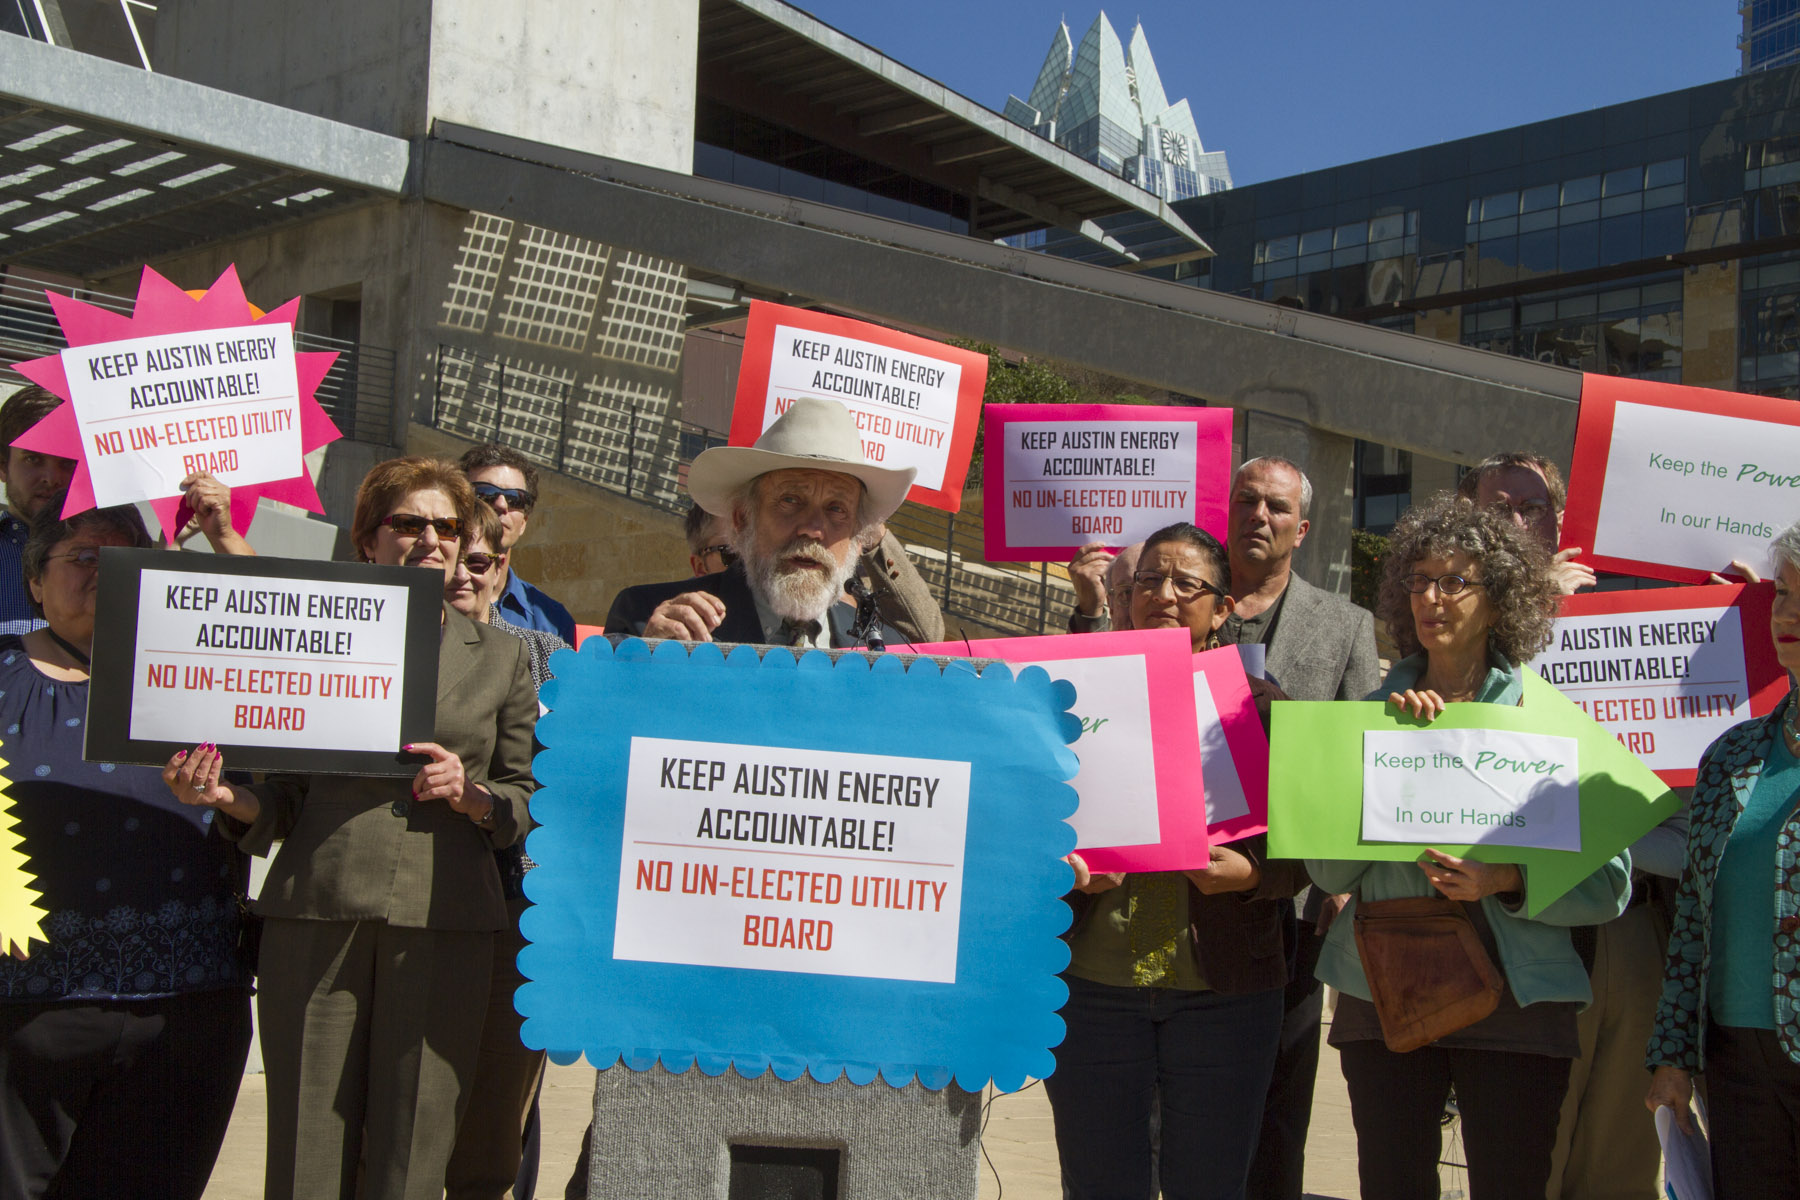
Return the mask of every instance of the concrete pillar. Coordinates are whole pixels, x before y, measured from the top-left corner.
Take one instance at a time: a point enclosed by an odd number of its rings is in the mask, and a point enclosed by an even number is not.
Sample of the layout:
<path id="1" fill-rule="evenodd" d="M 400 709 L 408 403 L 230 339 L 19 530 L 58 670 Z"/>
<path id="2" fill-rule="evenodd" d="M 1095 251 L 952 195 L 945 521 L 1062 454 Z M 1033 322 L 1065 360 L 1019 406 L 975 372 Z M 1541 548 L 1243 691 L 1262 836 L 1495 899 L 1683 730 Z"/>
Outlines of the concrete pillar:
<path id="1" fill-rule="evenodd" d="M 1293 569 L 1310 583 L 1327 591 L 1348 597 L 1350 590 L 1350 536 L 1354 513 L 1353 473 L 1354 469 L 1354 440 L 1301 423 L 1259 413 L 1245 413 L 1244 460 L 1271 454 L 1296 462 L 1306 474 L 1313 485 L 1313 501 L 1309 516 L 1310 530 L 1294 557 Z"/>

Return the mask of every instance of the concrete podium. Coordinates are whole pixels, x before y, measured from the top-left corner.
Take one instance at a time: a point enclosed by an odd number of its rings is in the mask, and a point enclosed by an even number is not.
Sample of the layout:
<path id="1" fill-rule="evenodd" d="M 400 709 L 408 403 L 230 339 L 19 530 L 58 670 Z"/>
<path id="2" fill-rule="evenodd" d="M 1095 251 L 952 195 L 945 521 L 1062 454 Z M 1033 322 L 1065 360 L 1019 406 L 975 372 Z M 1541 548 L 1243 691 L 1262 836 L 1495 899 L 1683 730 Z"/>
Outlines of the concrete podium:
<path id="1" fill-rule="evenodd" d="M 695 1067 L 678 1076 L 658 1065 L 642 1073 L 618 1064 L 597 1074 L 588 1196 L 597 1200 L 831 1200 L 975 1200 L 980 1160 L 981 1095 L 952 1084 L 933 1092 L 915 1081 L 899 1089 L 880 1081 L 860 1086 L 844 1078 L 824 1085 L 807 1076 L 786 1083 L 770 1072 L 750 1081 L 732 1071 L 710 1078 Z"/>

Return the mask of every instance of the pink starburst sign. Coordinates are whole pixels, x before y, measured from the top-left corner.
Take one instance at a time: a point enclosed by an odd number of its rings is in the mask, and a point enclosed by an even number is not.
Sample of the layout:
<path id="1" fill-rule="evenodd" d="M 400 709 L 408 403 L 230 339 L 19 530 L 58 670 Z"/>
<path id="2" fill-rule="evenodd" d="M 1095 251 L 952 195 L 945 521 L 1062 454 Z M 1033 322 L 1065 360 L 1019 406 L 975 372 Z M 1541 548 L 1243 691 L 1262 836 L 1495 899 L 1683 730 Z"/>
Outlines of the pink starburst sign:
<path id="1" fill-rule="evenodd" d="M 184 522 L 181 481 L 195 472 L 208 471 L 231 489 L 232 524 L 247 534 L 262 497 L 320 512 L 323 508 L 303 456 L 342 436 L 316 400 L 316 390 L 337 357 L 333 352 L 295 352 L 292 337 L 298 297 L 265 315 L 248 303 L 234 267 L 228 267 L 208 291 L 196 298 L 146 266 L 133 313 L 129 316 L 46 292 L 70 347 L 60 354 L 17 364 L 18 372 L 66 401 L 14 442 L 18 447 L 77 460 L 63 512 L 65 517 L 93 507 L 148 501 L 171 540 Z"/>

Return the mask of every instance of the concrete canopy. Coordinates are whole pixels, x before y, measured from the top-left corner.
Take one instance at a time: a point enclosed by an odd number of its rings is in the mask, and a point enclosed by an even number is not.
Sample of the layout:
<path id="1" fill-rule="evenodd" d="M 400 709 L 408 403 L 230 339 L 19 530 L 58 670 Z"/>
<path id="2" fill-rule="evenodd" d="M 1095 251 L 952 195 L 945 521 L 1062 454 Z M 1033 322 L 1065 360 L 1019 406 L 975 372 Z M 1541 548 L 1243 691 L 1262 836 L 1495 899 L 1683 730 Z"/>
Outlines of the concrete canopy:
<path id="1" fill-rule="evenodd" d="M 828 304 L 1083 366 L 1157 387 L 1452 461 L 1475 462 L 1499 445 L 1563 459 L 1572 438 L 1582 375 L 1574 371 L 1239 298 L 751 189 L 440 123 L 425 144 L 421 186 L 428 201 L 523 221 L 679 262 L 697 277 L 737 282 L 746 293 Z"/>
<path id="2" fill-rule="evenodd" d="M 971 230 L 990 240 L 1053 225 L 1080 233 L 1111 249 L 1122 263 L 1135 257 L 1094 223 L 1096 218 L 1134 212 L 1158 221 L 1192 258 L 1210 257 L 1212 250 L 1166 202 L 895 61 L 780 0 L 700 0 L 698 55 L 700 92 L 847 149 L 972 198 Z"/>
<path id="3" fill-rule="evenodd" d="M 376 197 L 401 195 L 405 188 L 411 152 L 405 141 L 17 36 L 0 36 L 0 257 L 8 263 L 89 278 L 197 246 L 308 218 Z"/>

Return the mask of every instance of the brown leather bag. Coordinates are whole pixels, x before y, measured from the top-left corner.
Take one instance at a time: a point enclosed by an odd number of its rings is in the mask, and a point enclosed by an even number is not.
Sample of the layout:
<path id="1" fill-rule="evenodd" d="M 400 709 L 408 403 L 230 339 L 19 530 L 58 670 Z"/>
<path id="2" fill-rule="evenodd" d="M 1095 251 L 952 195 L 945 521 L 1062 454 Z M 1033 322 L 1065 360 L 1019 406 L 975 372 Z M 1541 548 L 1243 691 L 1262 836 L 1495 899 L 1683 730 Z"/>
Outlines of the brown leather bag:
<path id="1" fill-rule="evenodd" d="M 1354 915 L 1354 935 L 1363 969 L 1388 1049 L 1402 1053 L 1418 1048 L 1482 1020 L 1496 1009 L 1504 983 L 1468 914 L 1460 903 L 1440 896 L 1358 902 Z"/>

